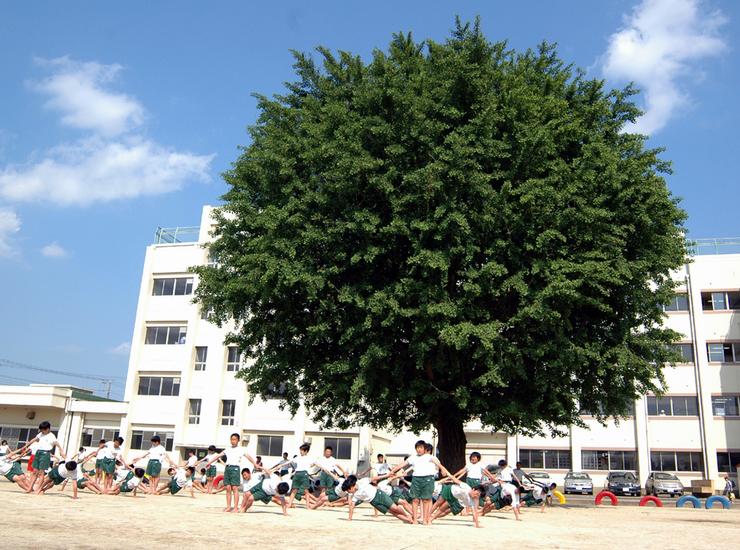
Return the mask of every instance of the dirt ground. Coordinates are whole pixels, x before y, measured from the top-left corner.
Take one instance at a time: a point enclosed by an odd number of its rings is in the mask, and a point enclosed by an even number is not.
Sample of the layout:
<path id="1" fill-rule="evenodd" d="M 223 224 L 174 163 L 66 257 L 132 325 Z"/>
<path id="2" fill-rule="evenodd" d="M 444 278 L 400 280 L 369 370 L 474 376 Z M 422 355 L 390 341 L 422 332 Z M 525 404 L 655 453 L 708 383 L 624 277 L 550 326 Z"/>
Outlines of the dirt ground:
<path id="1" fill-rule="evenodd" d="M 71 488 L 60 494 L 56 488 L 44 496 L 25 495 L 14 485 L 3 480 L 0 484 L 0 532 L 9 546 L 25 541 L 23 545 L 45 549 L 118 547 L 125 548 L 236 546 L 258 545 L 285 550 L 296 548 L 348 549 L 396 549 L 440 547 L 450 549 L 480 547 L 555 548 L 629 547 L 642 548 L 731 547 L 740 536 L 740 505 L 731 510 L 676 509 L 672 500 L 662 509 L 629 506 L 572 507 L 555 505 L 544 513 L 531 509 L 524 512 L 522 522 L 515 522 L 512 512 L 501 512 L 482 518 L 482 529 L 475 529 L 470 518 L 447 516 L 429 527 L 404 525 L 391 516 L 374 519 L 372 510 L 367 504 L 359 507 L 352 522 L 347 522 L 347 508 L 312 511 L 297 507 L 288 517 L 281 516 L 279 506 L 258 504 L 248 514 L 223 514 L 225 495 L 196 495 L 195 500 L 186 495 L 133 498 L 129 496 L 98 496 L 81 491 L 79 500 L 71 500 Z"/>

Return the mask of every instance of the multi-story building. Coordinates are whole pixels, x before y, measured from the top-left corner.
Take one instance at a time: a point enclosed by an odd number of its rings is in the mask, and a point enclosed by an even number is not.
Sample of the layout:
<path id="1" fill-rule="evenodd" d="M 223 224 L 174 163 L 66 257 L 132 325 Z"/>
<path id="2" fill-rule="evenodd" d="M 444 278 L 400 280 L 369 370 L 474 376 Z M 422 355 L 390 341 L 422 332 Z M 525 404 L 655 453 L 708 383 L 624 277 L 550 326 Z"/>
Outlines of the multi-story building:
<path id="1" fill-rule="evenodd" d="M 325 432 L 312 422 L 302 407 L 295 417 L 279 409 L 279 400 L 249 400 L 248 387 L 233 375 L 243 366 L 239 350 L 223 344 L 227 329 L 214 326 L 191 300 L 195 279 L 188 268 L 208 262 L 203 243 L 208 242 L 212 208 L 203 208 L 200 228 L 159 229 L 154 244 L 147 248 L 132 343 L 125 397 L 130 406 L 120 428 L 133 455 L 148 447 L 149 436 L 158 432 L 175 455 L 191 448 L 203 452 L 209 444 L 224 445 L 232 431 L 242 434 L 252 455 L 262 455 L 267 466 L 277 461 L 282 453 L 295 454 L 300 443 L 308 439 L 317 446 L 329 443 L 349 468 L 362 468 L 373 454 L 384 452 L 394 459 L 412 451 L 415 434 L 404 433 L 394 436 L 361 427 L 345 432 Z M 723 472 L 733 474 L 740 458 L 740 254 L 695 255 L 692 262 L 674 275 L 681 285 L 675 299 L 666 309 L 666 324 L 683 335 L 679 348 L 685 361 L 665 370 L 667 393 L 662 397 L 646 396 L 635 403 L 634 416 L 602 427 L 593 418 L 583 417 L 588 429 L 573 427 L 566 438 L 508 436 L 472 423 L 467 428 L 469 450 L 479 450 L 489 462 L 505 457 L 511 462 L 521 461 L 525 468 L 549 471 L 557 481 L 570 469 L 590 472 L 598 487 L 609 470 L 633 470 L 643 483 L 651 471 L 674 471 L 685 482 L 701 478 L 717 479 Z M 419 434 L 433 441 L 434 433 Z"/>

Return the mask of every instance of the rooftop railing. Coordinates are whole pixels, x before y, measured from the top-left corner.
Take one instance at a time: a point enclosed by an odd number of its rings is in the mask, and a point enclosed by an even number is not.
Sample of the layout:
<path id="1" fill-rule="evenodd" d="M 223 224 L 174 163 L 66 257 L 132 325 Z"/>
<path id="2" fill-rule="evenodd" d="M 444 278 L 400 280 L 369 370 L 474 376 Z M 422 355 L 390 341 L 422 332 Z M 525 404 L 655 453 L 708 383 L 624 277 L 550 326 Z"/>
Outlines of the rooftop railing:
<path id="1" fill-rule="evenodd" d="M 740 253 L 740 237 L 728 237 L 726 238 L 713 238 L 695 239 L 687 242 L 689 253 L 693 256 L 697 255 L 720 254 L 735 254 Z"/>
<path id="2" fill-rule="evenodd" d="M 174 227 L 168 228 L 158 227 L 155 234 L 155 244 L 166 244 L 189 243 L 193 243 L 198 241 L 200 229 L 198 226 L 190 227 Z"/>

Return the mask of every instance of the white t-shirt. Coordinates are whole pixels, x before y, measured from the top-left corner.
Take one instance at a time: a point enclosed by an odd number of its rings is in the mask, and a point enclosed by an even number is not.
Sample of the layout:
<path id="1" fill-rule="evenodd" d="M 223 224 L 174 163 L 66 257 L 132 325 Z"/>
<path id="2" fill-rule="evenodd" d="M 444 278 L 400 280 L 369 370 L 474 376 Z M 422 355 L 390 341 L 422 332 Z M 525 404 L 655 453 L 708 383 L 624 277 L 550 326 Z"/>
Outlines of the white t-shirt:
<path id="1" fill-rule="evenodd" d="M 480 461 L 476 463 L 467 463 L 467 471 L 466 476 L 474 479 L 483 479 L 483 466 Z"/>
<path id="2" fill-rule="evenodd" d="M 9 450 L 9 446 L 7 445 L 0 445 L 0 455 L 3 455 L 8 454 Z"/>
<path id="3" fill-rule="evenodd" d="M 371 502 L 376 496 L 378 490 L 377 486 L 373 486 L 367 477 L 357 481 L 357 490 L 352 496 L 356 504 L 363 502 Z"/>
<path id="4" fill-rule="evenodd" d="M 122 467 L 116 468 L 114 481 L 118 483 L 122 482 L 126 477 L 128 474 L 130 470 L 127 470 L 129 469 Z"/>
<path id="5" fill-rule="evenodd" d="M 532 490 L 532 496 L 537 500 L 544 500 L 546 496 L 544 493 L 544 489 L 540 486 L 539 485 L 535 485 Z"/>
<path id="6" fill-rule="evenodd" d="M 76 469 L 69 471 L 65 466 L 66 463 L 61 463 L 56 467 L 56 471 L 62 478 L 72 480 L 77 480 L 78 476 L 78 470 Z"/>
<path id="7" fill-rule="evenodd" d="M 152 445 L 149 451 L 149 460 L 157 460 L 163 463 L 167 452 L 163 445 L 159 444 L 160 445 Z"/>
<path id="8" fill-rule="evenodd" d="M 303 471 L 307 472 L 313 467 L 316 462 L 314 458 L 307 455 L 303 456 L 299 455 L 293 459 L 294 468 L 296 472 Z"/>
<path id="9" fill-rule="evenodd" d="M 262 479 L 262 488 L 263 492 L 267 495 L 273 496 L 277 495 L 277 488 L 280 483 L 288 483 L 289 487 L 288 494 L 290 493 L 290 488 L 292 487 L 292 483 L 288 479 L 287 481 L 282 479 L 277 475 L 273 475 L 268 478 Z"/>
<path id="10" fill-rule="evenodd" d="M 257 479 L 253 476 L 248 480 L 242 479 L 241 489 L 242 493 L 246 493 L 250 491 L 253 487 L 260 483 L 261 479 Z"/>
<path id="11" fill-rule="evenodd" d="M 225 448 L 223 452 L 225 456 L 227 466 L 240 466 L 242 457 L 245 456 L 245 449 L 240 446 L 234 447 L 230 446 Z"/>
<path id="12" fill-rule="evenodd" d="M 439 498 L 439 496 L 441 492 L 442 487 L 442 483 L 438 482 L 435 482 L 432 497 L 435 499 Z"/>
<path id="13" fill-rule="evenodd" d="M 374 467 L 374 469 L 377 475 L 384 475 L 390 472 L 390 467 L 388 463 L 384 462 L 382 463 L 376 463 Z"/>
<path id="14" fill-rule="evenodd" d="M 38 446 L 37 450 L 42 451 L 52 451 L 57 440 L 56 436 L 51 432 L 43 435 L 40 431 L 37 436 L 38 440 Z"/>
<path id="15" fill-rule="evenodd" d="M 198 460 L 197 456 L 193 455 L 191 456 L 189 456 L 187 460 L 187 466 L 191 467 L 195 467 L 198 462 Z"/>
<path id="16" fill-rule="evenodd" d="M 218 456 L 218 453 L 208 453 L 204 459 L 206 464 L 210 463 L 213 460 Z M 216 462 L 215 461 L 212 465 L 212 466 L 216 466 Z"/>
<path id="17" fill-rule="evenodd" d="M 192 481 L 190 476 L 187 471 L 183 468 L 178 468 L 175 473 L 173 478 L 178 487 L 182 488 L 185 487 L 192 487 Z"/>
<path id="18" fill-rule="evenodd" d="M 417 477 L 428 476 L 434 476 L 437 472 L 437 467 L 433 460 L 433 456 L 429 454 L 425 454 L 419 455 L 410 456 L 407 461 L 413 468 L 413 476 Z"/>
<path id="19" fill-rule="evenodd" d="M 120 459 L 123 453 L 122 447 L 116 447 L 114 443 L 111 441 L 106 443 L 106 447 L 108 450 L 109 457 L 115 460 Z"/>
<path id="20" fill-rule="evenodd" d="M 336 460 L 334 456 L 328 457 L 323 456 L 317 460 L 316 464 L 320 466 L 326 470 L 333 473 L 336 469 Z"/>
<path id="21" fill-rule="evenodd" d="M 498 479 L 509 482 L 513 481 L 513 469 L 511 466 L 507 466 L 501 469 L 497 475 Z"/>
<path id="22" fill-rule="evenodd" d="M 389 496 L 393 495 L 392 494 L 392 488 L 390 484 L 387 480 L 383 480 L 377 484 L 377 488 L 381 491 Z"/>
<path id="23" fill-rule="evenodd" d="M 462 483 L 458 485 L 456 484 L 451 485 L 451 492 L 452 496 L 458 500 L 458 501 L 463 507 L 472 508 L 474 503 L 472 498 L 470 495 L 471 487 L 466 483 Z"/>
<path id="24" fill-rule="evenodd" d="M 141 479 L 136 476 L 134 476 L 126 482 L 128 488 L 133 489 L 139 486 L 140 482 L 141 484 Z"/>
<path id="25" fill-rule="evenodd" d="M 345 479 L 346 478 L 340 477 L 338 480 L 338 484 L 334 486 L 334 490 L 336 494 L 340 499 L 348 494 L 347 492 L 342 490 L 342 484 L 344 483 Z"/>
<path id="26" fill-rule="evenodd" d="M 16 461 L 9 460 L 4 457 L 0 457 L 0 475 L 5 475 L 10 471 L 13 466 L 13 463 Z"/>
<path id="27" fill-rule="evenodd" d="M 513 484 L 509 483 L 501 483 L 501 495 L 504 496 L 509 495 L 512 499 L 512 507 L 518 507 L 520 503 L 519 502 L 519 495 L 517 489 Z"/>

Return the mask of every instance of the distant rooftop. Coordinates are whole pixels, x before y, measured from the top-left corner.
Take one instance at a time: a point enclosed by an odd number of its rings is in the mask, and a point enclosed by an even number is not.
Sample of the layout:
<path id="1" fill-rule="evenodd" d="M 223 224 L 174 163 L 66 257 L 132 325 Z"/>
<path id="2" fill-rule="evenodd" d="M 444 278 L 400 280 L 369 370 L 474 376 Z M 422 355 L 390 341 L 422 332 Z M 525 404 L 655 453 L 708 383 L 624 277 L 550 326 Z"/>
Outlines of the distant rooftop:
<path id="1" fill-rule="evenodd" d="M 198 241 L 200 228 L 197 226 L 187 226 L 183 227 L 172 227 L 168 228 L 158 227 L 155 233 L 155 239 L 154 244 L 168 244 L 193 243 Z"/>

